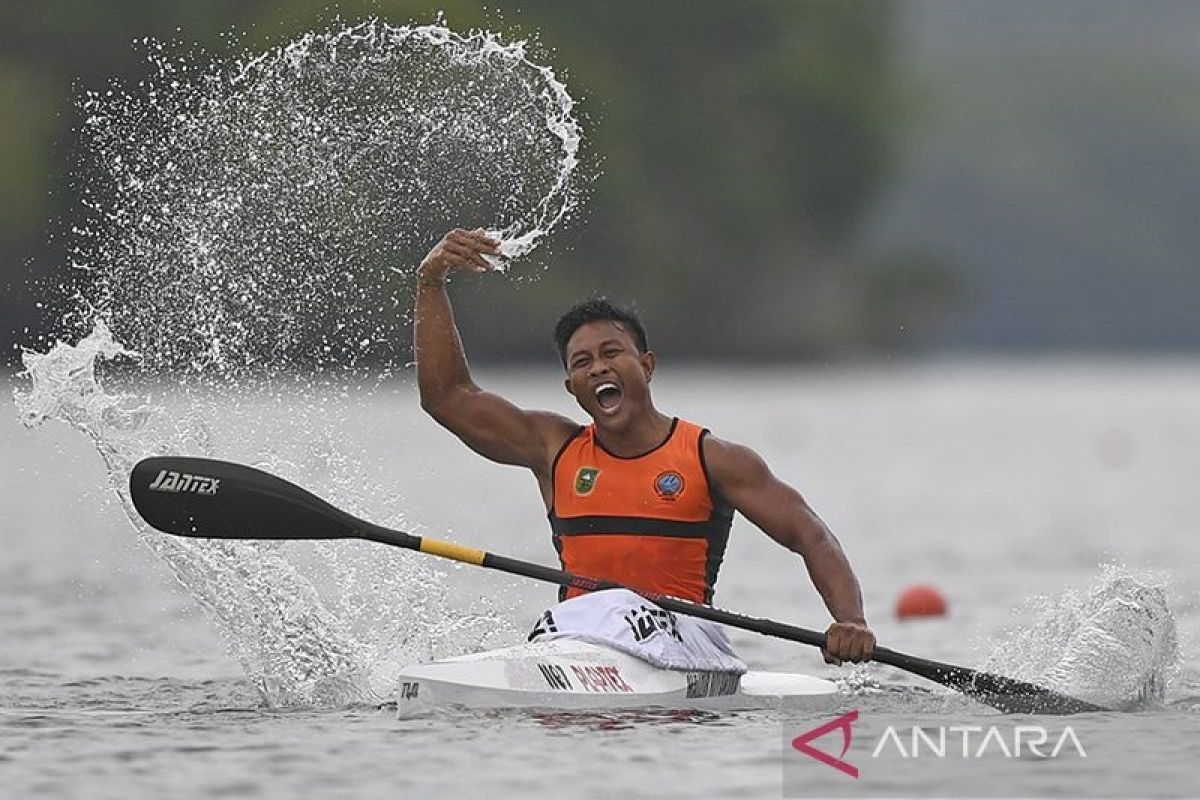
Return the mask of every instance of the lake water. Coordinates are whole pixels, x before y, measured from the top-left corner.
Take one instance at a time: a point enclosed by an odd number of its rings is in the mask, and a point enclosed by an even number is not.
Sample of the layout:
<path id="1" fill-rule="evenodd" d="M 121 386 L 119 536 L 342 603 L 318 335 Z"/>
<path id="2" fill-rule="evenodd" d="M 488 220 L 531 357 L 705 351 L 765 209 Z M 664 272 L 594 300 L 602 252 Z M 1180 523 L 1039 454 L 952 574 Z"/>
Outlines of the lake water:
<path id="1" fill-rule="evenodd" d="M 658 405 L 759 450 L 781 476 L 798 486 L 841 539 L 863 583 L 868 615 L 882 643 L 905 652 L 965 665 L 1034 663 L 1053 642 L 1054 621 L 1117 574 L 1163 584 L 1178 628 L 1180 658 L 1163 701 L 1129 712 L 1050 718 L 1002 716 L 886 667 L 852 671 L 825 667 L 814 650 L 733 630 L 733 643 L 753 667 L 852 677 L 837 711 L 806 714 L 785 709 L 731 714 L 574 715 L 454 712 L 401 721 L 384 702 L 322 698 L 267 704 L 257 686 L 277 663 L 248 680 L 241 664 L 255 657 L 249 618 L 218 626 L 126 517 L 105 464 L 89 437 L 56 421 L 25 431 L 13 411 L 0 417 L 4 549 L 0 566 L 0 794 L 13 797 L 347 797 L 524 796 L 635 797 L 928 796 L 1200 796 L 1200 530 L 1200 361 L 1050 360 L 755 370 L 662 367 L 654 382 Z M 284 475 L 375 520 L 522 558 L 553 563 L 548 527 L 529 475 L 480 460 L 421 414 L 409 384 L 398 384 L 363 400 L 313 399 L 319 414 L 248 395 L 204 401 L 213 426 L 205 439 L 216 456 L 269 462 Z M 370 685 L 383 696 L 390 662 L 518 640 L 556 591 L 552 587 L 353 542 L 336 551 L 302 543 L 265 551 L 345 600 L 328 613 L 352 616 L 349 640 L 380 651 Z M 799 561 L 741 520 L 735 525 L 716 597 L 722 607 L 821 629 L 828 619 Z M 890 727 L 908 744 L 913 725 L 932 736 L 953 726 L 995 727 L 1010 744 L 1017 725 L 1045 727 L 1054 742 L 1069 725 L 1086 756 L 1069 746 L 1056 758 L 1009 757 L 997 746 L 961 759 L 955 732 L 946 756 L 901 757 L 894 748 L 871 756 Z M 789 750 L 791 738 L 853 709 L 860 713 L 846 758 L 861 770 L 857 779 Z M 478 376 L 519 403 L 574 413 L 555 372 L 515 371 Z M 935 583 L 950 600 L 945 619 L 900 623 L 890 613 L 900 589 L 917 582 Z M 210 608 L 241 591 L 234 574 L 210 574 Z M 355 591 L 336 588 L 353 572 Z"/>

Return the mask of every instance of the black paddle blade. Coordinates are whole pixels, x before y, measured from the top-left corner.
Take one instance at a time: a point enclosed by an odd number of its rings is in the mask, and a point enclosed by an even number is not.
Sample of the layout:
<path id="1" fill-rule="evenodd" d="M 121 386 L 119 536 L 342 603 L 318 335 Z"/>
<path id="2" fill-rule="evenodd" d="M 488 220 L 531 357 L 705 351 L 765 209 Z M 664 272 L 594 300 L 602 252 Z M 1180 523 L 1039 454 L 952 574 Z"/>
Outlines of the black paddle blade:
<path id="1" fill-rule="evenodd" d="M 1111 710 L 1033 684 L 1002 676 L 919 658 L 877 647 L 874 660 L 889 664 L 958 690 L 970 697 L 1007 713 L 1062 715 L 1107 711 Z"/>
<path id="2" fill-rule="evenodd" d="M 145 521 L 158 530 L 176 535 L 205 538 L 308 539 L 353 538 L 361 536 L 367 524 L 336 508 L 303 489 L 280 478 L 247 466 L 209 459 L 186 457 L 153 457 L 139 462 L 130 474 L 130 490 L 134 506 Z"/>
<path id="3" fill-rule="evenodd" d="M 1033 684 L 994 674 L 960 669 L 961 676 L 952 676 L 947 685 L 956 686 L 969 696 L 1007 713 L 1062 715 L 1105 711 L 1109 709 Z"/>

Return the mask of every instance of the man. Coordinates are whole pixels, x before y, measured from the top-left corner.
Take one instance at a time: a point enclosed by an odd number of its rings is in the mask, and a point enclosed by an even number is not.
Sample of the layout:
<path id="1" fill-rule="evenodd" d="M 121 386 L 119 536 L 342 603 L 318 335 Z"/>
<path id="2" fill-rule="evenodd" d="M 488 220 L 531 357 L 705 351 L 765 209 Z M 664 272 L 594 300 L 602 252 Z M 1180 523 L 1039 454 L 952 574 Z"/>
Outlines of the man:
<path id="1" fill-rule="evenodd" d="M 812 581 L 835 621 L 827 630 L 826 662 L 869 661 L 876 640 L 865 621 L 858 582 L 838 542 L 797 491 L 775 477 L 755 451 L 710 435 L 698 426 L 666 416 L 653 407 L 649 386 L 657 362 L 638 319 L 602 301 L 587 302 L 566 313 L 556 328 L 556 340 L 567 374 L 564 386 L 594 422 L 587 428 L 551 412 L 526 410 L 478 387 L 471 378 L 445 286 L 454 270 L 482 272 L 492 269 L 487 257 L 499 255 L 499 243 L 480 230 L 448 232 L 420 264 L 415 315 L 415 353 L 422 408 L 485 459 L 530 468 L 538 482 L 564 569 L 588 577 L 613 580 L 641 590 L 709 603 L 734 509 L 778 542 L 803 557 Z"/>

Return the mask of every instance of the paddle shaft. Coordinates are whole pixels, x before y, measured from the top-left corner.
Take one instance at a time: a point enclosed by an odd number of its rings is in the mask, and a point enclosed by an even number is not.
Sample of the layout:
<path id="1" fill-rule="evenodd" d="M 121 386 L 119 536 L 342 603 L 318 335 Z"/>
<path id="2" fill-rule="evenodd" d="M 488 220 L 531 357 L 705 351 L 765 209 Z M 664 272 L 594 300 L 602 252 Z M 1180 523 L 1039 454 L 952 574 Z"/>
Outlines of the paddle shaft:
<path id="1" fill-rule="evenodd" d="M 582 577 L 566 571 L 491 553 L 474 548 L 428 537 L 419 537 L 368 523 L 368 528 L 360 532 L 361 538 L 411 549 L 452 560 L 585 591 L 613 589 L 628 589 L 667 610 L 778 638 L 823 648 L 827 641 L 824 633 L 767 619 L 752 617 L 673 597 L 632 589 L 616 582 Z M 873 660 L 925 676 L 928 671 L 950 667 L 877 646 L 873 653 Z"/>
<path id="2" fill-rule="evenodd" d="M 355 517 L 297 486 L 268 473 L 243 465 L 209 459 L 162 456 L 139 461 L 130 474 L 131 499 L 141 516 L 155 528 L 176 535 L 201 538 L 298 540 L 358 538 L 396 546 L 584 591 L 627 588 L 667 610 L 774 637 L 823 648 L 827 640 L 822 633 L 766 619 L 754 618 L 672 597 L 634 590 L 612 581 L 582 577 L 557 569 L 490 553 L 462 545 L 385 528 Z M 997 675 L 915 657 L 881 647 L 874 648 L 873 659 L 961 691 L 1007 712 L 1075 713 L 1106 710 L 1035 685 Z"/>

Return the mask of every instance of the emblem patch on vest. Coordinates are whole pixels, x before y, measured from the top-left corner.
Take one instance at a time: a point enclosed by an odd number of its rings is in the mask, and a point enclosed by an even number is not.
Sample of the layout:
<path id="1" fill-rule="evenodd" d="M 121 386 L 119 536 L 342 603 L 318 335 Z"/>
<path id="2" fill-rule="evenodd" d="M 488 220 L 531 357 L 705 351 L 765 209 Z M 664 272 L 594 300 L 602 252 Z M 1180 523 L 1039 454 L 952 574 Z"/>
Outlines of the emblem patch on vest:
<path id="1" fill-rule="evenodd" d="M 575 480 L 574 488 L 577 495 L 587 495 L 594 489 L 596 481 L 600 472 L 599 468 L 589 467 L 581 467 L 578 471 Z"/>
<path id="2" fill-rule="evenodd" d="M 671 470 L 660 473 L 656 478 L 654 484 L 654 489 L 660 498 L 668 500 L 675 500 L 683 490 L 684 486 L 684 481 L 682 475 L 675 471 Z"/>

